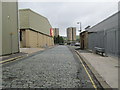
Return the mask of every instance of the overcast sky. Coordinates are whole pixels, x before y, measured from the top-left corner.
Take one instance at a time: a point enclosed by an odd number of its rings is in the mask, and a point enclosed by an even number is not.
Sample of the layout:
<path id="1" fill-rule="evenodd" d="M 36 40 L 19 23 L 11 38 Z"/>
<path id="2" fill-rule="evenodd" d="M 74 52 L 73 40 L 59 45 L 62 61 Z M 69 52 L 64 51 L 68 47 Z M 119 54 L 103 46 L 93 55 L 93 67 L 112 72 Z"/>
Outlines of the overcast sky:
<path id="1" fill-rule="evenodd" d="M 75 0 L 72 0 L 72 2 L 19 2 L 19 8 L 21 9 L 25 8 L 29 8 L 38 13 L 48 18 L 49 21 L 52 26 L 52 27 L 56 27 L 59 28 L 61 37 L 62 36 L 66 36 L 66 28 L 69 27 L 76 27 L 77 29 L 77 35 L 79 34 L 78 29 L 79 29 L 79 25 L 77 23 L 78 21 L 82 23 L 82 29 L 83 29 L 88 26 L 88 25 L 93 26 L 103 20 L 110 16 L 118 11 L 118 3 L 117 1 L 109 2 L 108 1 L 104 2 L 73 2 Z"/>

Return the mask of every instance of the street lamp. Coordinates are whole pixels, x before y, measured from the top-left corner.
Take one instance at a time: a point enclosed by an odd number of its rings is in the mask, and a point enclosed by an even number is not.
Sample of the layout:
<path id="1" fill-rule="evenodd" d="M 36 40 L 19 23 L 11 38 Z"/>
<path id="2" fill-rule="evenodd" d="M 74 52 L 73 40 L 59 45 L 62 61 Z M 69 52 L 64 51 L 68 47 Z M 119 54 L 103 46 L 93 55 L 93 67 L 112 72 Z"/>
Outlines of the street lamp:
<path id="1" fill-rule="evenodd" d="M 82 31 L 81 22 L 77 22 L 77 24 L 80 24 L 80 30 L 77 31 L 81 32 Z"/>
<path id="2" fill-rule="evenodd" d="M 80 30 L 78 30 L 80 33 L 79 32 L 79 36 L 80 42 L 79 40 L 80 44 L 81 47 L 81 32 L 82 31 L 81 22 L 78 22 L 76 23 L 80 25 Z"/>

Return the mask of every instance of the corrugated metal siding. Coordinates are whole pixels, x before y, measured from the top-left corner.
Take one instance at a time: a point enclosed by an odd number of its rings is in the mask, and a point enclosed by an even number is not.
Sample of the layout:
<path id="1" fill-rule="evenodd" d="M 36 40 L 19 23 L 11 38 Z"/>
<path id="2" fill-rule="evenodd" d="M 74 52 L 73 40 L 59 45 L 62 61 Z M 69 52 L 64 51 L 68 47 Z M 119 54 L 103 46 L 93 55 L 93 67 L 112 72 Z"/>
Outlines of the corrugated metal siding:
<path id="1" fill-rule="evenodd" d="M 113 55 L 118 55 L 118 34 L 117 36 L 118 30 L 116 29 L 110 29 L 112 30 L 108 30 L 106 33 L 106 42 L 105 40 L 106 44 L 106 48 L 104 49 L 106 49 L 106 53 Z"/>
<path id="2" fill-rule="evenodd" d="M 118 53 L 120 59 L 120 29 L 119 27 L 118 34 Z"/>
<path id="3" fill-rule="evenodd" d="M 117 33 L 118 37 L 118 54 L 120 59 L 120 1 L 119 3 L 119 7 L 118 20 L 118 35 Z"/>
<path id="4" fill-rule="evenodd" d="M 118 13 L 115 14 L 102 22 L 94 26 L 89 30 L 88 39 L 88 49 L 90 49 L 94 51 L 94 47 L 98 47 L 105 48 L 105 50 L 106 54 L 110 55 L 119 56 L 120 54 L 120 50 L 117 50 L 120 48 L 118 48 L 120 44 L 119 45 L 120 41 L 118 39 L 118 34 L 120 31 L 120 29 L 118 32 Z"/>
<path id="5" fill-rule="evenodd" d="M 2 55 L 2 2 L 0 0 L 0 55 Z"/>
<path id="6" fill-rule="evenodd" d="M 94 36 L 95 38 L 95 33 L 92 33 L 88 35 L 88 49 L 93 50 L 94 50 L 95 44 L 95 40 Z"/>
<path id="7" fill-rule="evenodd" d="M 20 14 L 20 25 L 21 23 L 20 28 L 21 29 L 29 28 L 40 32 L 45 34 L 50 35 L 50 28 L 52 28 L 52 27 L 49 22 L 48 19 L 36 13 L 29 9 L 22 9 L 24 10 L 19 10 Z"/>
<path id="8" fill-rule="evenodd" d="M 8 54 L 19 52 L 18 37 L 18 9 L 17 2 L 3 2 L 2 5 L 2 16 L 3 14 L 2 19 L 2 53 L 3 55 Z M 12 32 L 12 36 L 11 34 Z"/>
<path id="9" fill-rule="evenodd" d="M 19 15 L 20 25 L 20 29 L 24 29 L 29 28 L 29 11 L 19 11 Z"/>
<path id="10" fill-rule="evenodd" d="M 88 34 L 88 48 L 94 51 L 94 47 L 106 48 L 105 49 L 106 53 L 112 55 L 118 56 L 118 29 L 117 28 L 115 29 L 108 30 L 104 31 L 100 31 L 95 33 L 92 33 Z"/>
<path id="11" fill-rule="evenodd" d="M 117 13 L 115 14 L 112 16 L 111 16 L 108 18 L 99 23 L 92 27 L 91 26 L 91 30 L 89 30 L 89 32 L 94 31 L 92 32 L 99 31 L 106 30 L 113 27 L 118 27 L 118 14 Z"/>

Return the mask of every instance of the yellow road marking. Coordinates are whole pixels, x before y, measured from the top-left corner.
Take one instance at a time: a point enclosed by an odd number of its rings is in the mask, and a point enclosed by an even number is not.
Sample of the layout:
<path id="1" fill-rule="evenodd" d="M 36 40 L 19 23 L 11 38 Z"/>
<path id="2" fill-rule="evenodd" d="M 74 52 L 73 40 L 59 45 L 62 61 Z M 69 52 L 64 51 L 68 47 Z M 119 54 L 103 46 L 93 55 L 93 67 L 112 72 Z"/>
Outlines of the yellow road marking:
<path id="1" fill-rule="evenodd" d="M 20 56 L 12 58 L 6 60 L 0 61 L 0 64 L 7 62 L 12 61 L 16 59 L 21 58 L 23 56 Z"/>
<path id="2" fill-rule="evenodd" d="M 5 64 L 3 65 L 14 62 L 23 58 L 18 58 L 20 59 L 13 60 L 3 63 L 0 64 Z"/>
<path id="3" fill-rule="evenodd" d="M 94 82 L 88 71 L 83 63 L 83 62 L 78 55 L 77 53 L 77 55 L 80 61 L 86 72 L 94 88 L 97 90 L 97 87 Z M 75 52 L 80 53 L 78 51 Z"/>

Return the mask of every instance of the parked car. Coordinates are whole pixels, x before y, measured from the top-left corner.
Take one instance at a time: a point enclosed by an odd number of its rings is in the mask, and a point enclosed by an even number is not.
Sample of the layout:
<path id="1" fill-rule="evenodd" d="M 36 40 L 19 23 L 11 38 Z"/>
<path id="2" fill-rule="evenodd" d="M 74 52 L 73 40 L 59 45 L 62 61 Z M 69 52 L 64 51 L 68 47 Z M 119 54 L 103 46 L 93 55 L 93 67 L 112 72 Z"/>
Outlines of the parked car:
<path id="1" fill-rule="evenodd" d="M 80 43 L 75 43 L 75 46 L 80 46 Z"/>
<path id="2" fill-rule="evenodd" d="M 59 45 L 64 45 L 64 43 L 59 43 Z"/>

